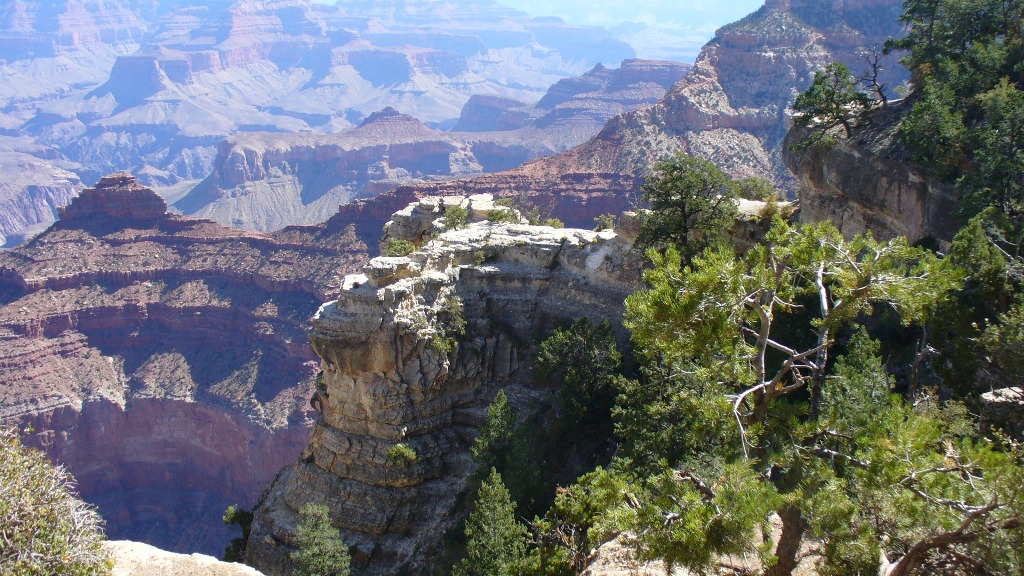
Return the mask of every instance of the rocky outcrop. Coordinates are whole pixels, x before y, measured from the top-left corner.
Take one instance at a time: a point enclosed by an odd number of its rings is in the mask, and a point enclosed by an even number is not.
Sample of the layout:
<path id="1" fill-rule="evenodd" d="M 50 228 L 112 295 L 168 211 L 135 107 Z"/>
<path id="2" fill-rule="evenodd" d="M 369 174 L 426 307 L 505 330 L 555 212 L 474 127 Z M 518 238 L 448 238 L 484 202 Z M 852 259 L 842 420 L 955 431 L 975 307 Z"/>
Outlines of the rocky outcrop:
<path id="1" fill-rule="evenodd" d="M 612 230 L 593 232 L 505 223 L 476 222 L 461 230 L 446 231 L 408 257 L 383 257 L 372 260 L 360 274 L 347 276 L 337 299 L 322 306 L 314 318 L 310 339 L 321 361 L 324 385 L 315 398 L 320 414 L 302 461 L 281 472 L 258 507 L 246 561 L 271 575 L 285 572 L 299 507 L 309 501 L 326 504 L 348 545 L 354 546 L 356 574 L 426 573 L 441 544 L 441 537 L 457 523 L 456 501 L 472 468 L 467 449 L 496 390 L 502 387 L 524 410 L 536 409 L 544 394 L 534 386 L 530 371 L 536 341 L 555 326 L 585 317 L 595 320 L 620 318 L 624 297 L 639 285 L 642 257 Z M 416 240 L 449 206 L 461 204 L 479 219 L 492 207 L 490 196 L 428 198 L 396 214 L 386 231 L 392 238 Z M 389 450 L 401 442 L 417 453 L 412 463 L 389 459 Z M 456 334 L 457 316 L 465 321 L 465 334 Z M 457 344 L 448 350 L 445 339 L 454 338 Z"/>
<path id="2" fill-rule="evenodd" d="M 262 576 L 261 573 L 250 567 L 241 564 L 218 561 L 215 557 L 198 554 L 185 555 L 168 552 L 142 543 L 129 541 L 106 541 L 103 545 L 114 561 L 112 576 Z"/>
<path id="3" fill-rule="evenodd" d="M 982 427 L 987 430 L 1000 430 L 1020 438 L 1024 433 L 1024 389 L 1018 386 L 995 390 L 982 394 L 980 400 Z"/>
<path id="4" fill-rule="evenodd" d="M 59 216 L 66 224 L 87 223 L 93 219 L 110 219 L 135 222 L 139 221 L 152 223 L 166 214 L 167 206 L 163 199 L 150 189 L 140 184 L 135 177 L 129 174 L 121 173 L 104 177 L 92 188 L 87 189 L 83 194 L 58 210 Z"/>
<path id="5" fill-rule="evenodd" d="M 437 195 L 448 196 L 490 194 L 496 197 L 511 197 L 523 208 L 538 207 L 543 214 L 559 218 L 569 227 L 590 228 L 594 227 L 594 218 L 602 214 L 617 214 L 635 207 L 634 203 L 639 200 L 639 189 L 642 179 L 632 175 L 612 173 L 577 173 L 571 172 L 549 177 L 535 177 L 515 171 L 498 174 L 481 176 L 459 181 L 419 184 L 400 187 L 396 192 L 418 197 Z"/>
<path id="6" fill-rule="evenodd" d="M 830 219 L 848 237 L 867 230 L 879 238 L 887 239 L 896 236 L 905 236 L 912 242 L 936 241 L 946 245 L 961 225 L 957 216 L 960 206 L 958 194 L 952 184 L 938 179 L 924 167 L 915 165 L 910 159 L 897 134 L 901 117 L 907 112 L 908 103 L 901 101 L 872 113 L 867 121 L 858 126 L 852 138 L 839 138 L 836 146 L 817 146 L 798 152 L 791 151 L 791 147 L 809 136 L 810 129 L 793 129 L 784 142 L 784 158 L 799 180 L 801 220 L 814 222 Z"/>
<path id="7" fill-rule="evenodd" d="M 342 218 L 319 226 L 290 228 L 275 234 L 244 233 L 208 221 L 168 214 L 161 198 L 130 176 L 121 174 L 102 179 L 64 210 L 65 218 L 29 243 L 0 254 L 0 419 L 36 430 L 25 442 L 43 449 L 76 476 L 83 498 L 99 506 L 111 537 L 140 540 L 166 548 L 220 554 L 230 535 L 219 518 L 227 504 L 250 506 L 281 466 L 293 462 L 307 441 L 313 413 L 308 403 L 316 378 L 315 357 L 306 340 L 310 315 L 341 288 L 337 274 L 356 270 L 366 259 L 367 245 L 360 235 L 377 240 L 384 217 L 373 208 L 353 204 Z"/>

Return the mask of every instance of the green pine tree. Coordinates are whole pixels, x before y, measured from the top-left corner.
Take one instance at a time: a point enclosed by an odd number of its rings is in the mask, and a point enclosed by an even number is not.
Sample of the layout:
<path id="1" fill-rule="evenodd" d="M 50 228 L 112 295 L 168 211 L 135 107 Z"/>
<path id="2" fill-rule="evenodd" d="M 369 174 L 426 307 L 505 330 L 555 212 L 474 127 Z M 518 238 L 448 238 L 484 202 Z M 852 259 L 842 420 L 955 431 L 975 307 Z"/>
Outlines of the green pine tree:
<path id="1" fill-rule="evenodd" d="M 291 554 L 295 576 L 348 576 L 350 569 L 350 554 L 338 531 L 331 523 L 328 507 L 322 504 L 306 503 L 300 511 L 300 523 L 293 536 L 298 550 Z"/>
<path id="2" fill-rule="evenodd" d="M 527 528 L 515 520 L 515 505 L 504 485 L 500 474 L 493 467 L 489 476 L 481 486 L 473 510 L 466 523 L 467 555 L 455 567 L 452 573 L 456 576 L 507 576 L 516 572 L 516 568 L 525 561 Z"/>

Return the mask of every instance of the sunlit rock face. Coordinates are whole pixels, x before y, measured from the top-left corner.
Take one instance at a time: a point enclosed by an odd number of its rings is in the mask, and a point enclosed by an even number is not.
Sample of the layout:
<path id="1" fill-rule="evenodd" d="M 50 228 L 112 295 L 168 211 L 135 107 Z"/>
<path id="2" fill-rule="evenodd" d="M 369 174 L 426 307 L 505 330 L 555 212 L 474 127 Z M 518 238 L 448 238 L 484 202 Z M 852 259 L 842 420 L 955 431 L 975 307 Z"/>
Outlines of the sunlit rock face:
<path id="1" fill-rule="evenodd" d="M 285 574 L 299 507 L 310 501 L 327 504 L 347 543 L 354 546 L 357 574 L 393 574 L 404 568 L 422 574 L 439 555 L 443 536 L 458 521 L 457 499 L 473 466 L 467 450 L 498 387 L 526 410 L 536 410 L 545 393 L 532 380 L 530 368 L 538 339 L 558 325 L 581 318 L 612 319 L 623 338 L 620 322 L 624 297 L 639 286 L 642 256 L 614 231 L 595 232 L 483 221 L 495 207 L 489 194 L 469 197 L 427 198 L 395 214 L 386 228 L 385 242 L 392 239 L 420 240 L 431 230 L 444 207 L 462 203 L 476 222 L 463 229 L 445 232 L 409 256 L 374 258 L 360 274 L 347 276 L 337 299 L 322 306 L 314 318 L 309 340 L 321 361 L 324 386 L 313 399 L 320 412 L 302 461 L 282 471 L 259 506 L 246 561 L 269 574 Z M 454 301 L 459 301 L 466 331 L 447 352 L 437 342 L 455 322 Z M 389 458 L 389 450 L 402 442 L 417 452 L 415 462 L 401 463 Z"/>
<path id="2" fill-rule="evenodd" d="M 786 137 L 784 158 L 800 182 L 801 219 L 810 223 L 830 219 L 847 237 L 867 231 L 879 238 L 906 237 L 913 243 L 922 242 L 948 244 L 963 224 L 957 215 L 961 206 L 955 187 L 929 173 L 927 167 L 915 165 L 900 140 L 898 133 L 901 118 L 910 110 L 904 100 L 872 113 L 871 120 L 856 127 L 852 138 L 839 138 L 835 146 L 818 146 L 795 152 L 790 148 L 810 135 L 810 129 L 795 129 Z"/>

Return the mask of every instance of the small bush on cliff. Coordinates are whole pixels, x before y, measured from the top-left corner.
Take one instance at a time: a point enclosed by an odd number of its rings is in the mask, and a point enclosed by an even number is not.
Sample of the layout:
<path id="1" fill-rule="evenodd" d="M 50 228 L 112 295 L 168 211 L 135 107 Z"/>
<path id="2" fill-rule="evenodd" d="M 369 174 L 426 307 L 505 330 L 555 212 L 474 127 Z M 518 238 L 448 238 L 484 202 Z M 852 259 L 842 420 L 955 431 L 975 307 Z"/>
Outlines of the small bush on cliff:
<path id="1" fill-rule="evenodd" d="M 92 507 L 78 498 L 74 491 L 74 479 L 61 467 L 54 467 L 41 452 L 23 446 L 15 429 L 0 426 L 0 573 L 13 576 L 43 575 L 84 576 L 108 574 L 113 565 L 101 544 L 104 538 L 101 518 Z"/>
<path id="2" fill-rule="evenodd" d="M 461 298 L 457 294 L 448 293 L 443 298 L 439 309 L 435 317 L 435 331 L 431 340 L 431 348 L 440 353 L 447 353 L 453 350 L 457 342 L 456 338 L 465 334 L 466 328 L 466 322 L 463 315 L 463 306 Z"/>
<path id="3" fill-rule="evenodd" d="M 519 218 L 514 210 L 510 208 L 500 208 L 488 211 L 487 217 L 488 221 L 495 223 L 515 223 L 519 222 Z"/>
<path id="4" fill-rule="evenodd" d="M 416 246 L 412 242 L 405 240 L 401 240 L 391 239 L 388 243 L 385 249 L 385 256 L 392 257 L 396 257 L 407 256 L 416 250 Z"/>
<path id="5" fill-rule="evenodd" d="M 793 105 L 793 111 L 799 113 L 793 117 L 794 126 L 812 126 L 816 128 L 812 136 L 797 144 L 797 149 L 815 145 L 828 145 L 834 143 L 836 139 L 830 134 L 833 128 L 842 126 L 846 137 L 850 138 L 855 121 L 869 106 L 869 99 L 867 95 L 859 91 L 857 81 L 844 64 L 833 62 L 822 71 L 816 72 L 811 86 L 797 97 Z"/>
<path id="6" fill-rule="evenodd" d="M 244 557 L 246 545 L 248 541 L 251 530 L 251 525 L 253 518 L 253 513 L 249 510 L 239 508 L 235 505 L 231 505 L 226 510 L 222 518 L 225 525 L 229 526 L 236 526 L 241 529 L 242 533 L 240 537 L 233 538 L 228 547 L 225 548 L 223 560 L 227 562 L 242 562 Z"/>
<path id="7" fill-rule="evenodd" d="M 597 231 L 609 230 L 614 229 L 615 221 L 615 215 L 607 213 L 600 215 L 594 219 L 595 225 L 594 230 Z"/>
<path id="8" fill-rule="evenodd" d="M 395 465 L 411 465 L 417 461 L 418 456 L 414 448 L 405 443 L 399 443 L 390 447 L 388 451 L 388 463 Z"/>
<path id="9" fill-rule="evenodd" d="M 348 576 L 350 572 L 350 556 L 348 548 L 340 537 L 340 533 L 331 523 L 328 507 L 322 504 L 306 503 L 300 511 L 300 523 L 294 534 L 297 550 L 291 554 L 295 576 Z"/>
<path id="10" fill-rule="evenodd" d="M 445 206 L 443 222 L 446 230 L 454 230 L 464 227 L 468 221 L 469 215 L 468 209 L 459 205 Z"/>

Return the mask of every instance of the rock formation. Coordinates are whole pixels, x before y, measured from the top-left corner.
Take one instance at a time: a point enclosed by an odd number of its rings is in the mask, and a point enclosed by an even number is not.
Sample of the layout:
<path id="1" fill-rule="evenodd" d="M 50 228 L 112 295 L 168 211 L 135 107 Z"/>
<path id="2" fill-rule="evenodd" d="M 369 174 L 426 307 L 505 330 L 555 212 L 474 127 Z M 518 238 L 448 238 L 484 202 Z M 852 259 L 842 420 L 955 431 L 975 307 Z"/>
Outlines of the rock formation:
<path id="1" fill-rule="evenodd" d="M 316 359 L 305 338 L 310 315 L 340 288 L 336 274 L 356 270 L 365 260 L 367 237 L 376 246 L 383 216 L 397 208 L 351 206 L 342 218 L 316 227 L 289 228 L 276 234 L 243 233 L 208 221 L 167 214 L 163 199 L 128 175 L 114 175 L 87 190 L 63 211 L 64 218 L 30 243 L 0 254 L 0 418 L 36 429 L 26 443 L 43 448 L 77 477 L 83 498 L 99 506 L 112 537 L 146 541 L 164 548 L 220 554 L 229 536 L 219 517 L 228 504 L 250 506 L 280 467 L 294 461 L 306 442 L 313 414 L 307 402 L 315 381 Z"/>
<path id="2" fill-rule="evenodd" d="M 810 129 L 793 129 L 784 142 L 784 158 L 799 180 L 801 217 L 804 221 L 815 222 L 830 219 L 848 237 L 867 230 L 882 240 L 901 235 L 913 242 L 934 241 L 947 244 L 961 225 L 956 215 L 961 205 L 954 186 L 936 178 L 925 169 L 912 163 L 897 134 L 900 118 L 909 110 L 905 101 L 899 101 L 872 113 L 869 120 L 858 126 L 852 138 L 841 138 L 835 146 L 827 147 L 816 146 L 800 152 L 791 151 L 790 146 L 808 137 Z"/>
<path id="3" fill-rule="evenodd" d="M 308 501 L 327 504 L 347 543 L 355 547 L 356 574 L 426 573 L 441 544 L 441 536 L 457 523 L 456 500 L 472 468 L 467 451 L 490 400 L 500 387 L 528 410 L 544 400 L 544 392 L 531 381 L 530 368 L 537 341 L 554 327 L 584 317 L 596 320 L 620 318 L 624 297 L 638 286 L 642 257 L 613 230 L 599 232 L 479 222 L 462 229 L 446 231 L 408 257 L 375 257 L 359 274 L 347 276 L 338 299 L 323 305 L 314 318 L 310 339 L 321 360 L 324 384 L 317 397 L 321 409 L 310 442 L 300 462 L 281 472 L 259 505 L 247 554 L 247 562 L 268 573 L 283 573 L 299 508 Z M 488 195 L 465 198 L 428 198 L 397 214 L 387 227 L 388 237 L 415 240 L 440 217 L 445 207 L 461 203 L 479 221 L 494 207 Z M 404 464 L 389 460 L 389 449 L 401 442 L 416 451 L 416 461 Z M 448 352 L 439 342 L 454 336 L 458 344 Z M 466 321 L 465 335 L 456 335 L 457 316 Z"/>
<path id="4" fill-rule="evenodd" d="M 423 245 L 407 257 L 375 257 L 360 273 L 347 276 L 337 300 L 322 305 L 314 318 L 310 339 L 323 369 L 323 385 L 314 398 L 319 416 L 301 461 L 281 472 L 259 503 L 245 560 L 269 574 L 285 574 L 298 510 L 307 502 L 327 504 L 347 543 L 355 548 L 355 574 L 427 573 L 441 552 L 441 537 L 459 523 L 458 500 L 473 466 L 467 451 L 499 387 L 527 414 L 534 413 L 548 400 L 544 387 L 534 382 L 531 373 L 537 343 L 555 327 L 583 318 L 612 321 L 621 341 L 627 340 L 621 322 L 624 298 L 639 287 L 644 256 L 631 247 L 640 227 L 634 214 L 623 214 L 614 229 L 597 232 L 486 221 L 495 207 L 490 194 L 423 198 L 395 214 L 385 227 L 383 243 L 399 239 Z M 745 246 L 764 234 L 764 223 L 756 217 L 762 203 L 745 202 L 736 230 L 738 244 Z M 463 229 L 441 231 L 446 208 L 463 206 L 474 223 Z M 417 454 L 413 462 L 396 462 L 389 451 L 402 443 Z"/>
<path id="5" fill-rule="evenodd" d="M 111 576 L 264 576 L 260 572 L 250 567 L 237 563 L 222 562 L 210 556 L 199 554 L 184 555 L 164 551 L 142 543 L 129 541 L 109 541 L 104 543 L 104 547 L 110 552 L 114 565 Z"/>
<path id="6" fill-rule="evenodd" d="M 657 102 L 676 79 L 682 78 L 689 66 L 680 63 L 626 60 L 618 70 L 598 66 L 585 75 L 557 82 L 537 105 L 529 106 L 496 96 L 472 97 L 464 108 L 455 132 L 440 132 L 390 107 L 371 115 L 357 127 L 334 134 L 292 133 L 249 133 L 232 136 L 220 143 L 210 176 L 174 205 L 177 210 L 250 229 L 271 230 L 290 224 L 312 224 L 329 217 L 342 204 L 419 180 L 438 180 L 508 169 L 573 146 L 594 135 L 612 115 Z"/>

